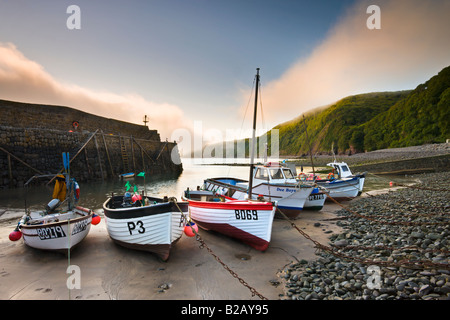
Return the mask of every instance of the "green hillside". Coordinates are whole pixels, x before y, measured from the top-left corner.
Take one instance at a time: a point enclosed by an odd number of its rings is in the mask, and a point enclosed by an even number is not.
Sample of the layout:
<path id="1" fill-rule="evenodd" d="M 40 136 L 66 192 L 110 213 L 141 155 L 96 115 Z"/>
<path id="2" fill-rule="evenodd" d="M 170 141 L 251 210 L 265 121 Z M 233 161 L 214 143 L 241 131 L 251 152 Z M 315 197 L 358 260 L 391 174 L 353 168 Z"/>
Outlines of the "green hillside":
<path id="1" fill-rule="evenodd" d="M 398 102 L 386 111 L 378 115 L 369 121 L 364 125 L 364 148 L 368 151 L 384 148 L 397 147 L 403 147 L 428 143 L 445 142 L 450 136 L 450 67 L 447 67 L 438 74 L 423 84 L 420 85 L 414 90 L 404 99 Z"/>
<path id="2" fill-rule="evenodd" d="M 412 91 L 368 93 L 347 97 L 328 107 L 274 127 L 279 130 L 280 140 L 279 150 L 281 155 L 303 155 L 309 152 L 308 141 L 311 141 L 312 153 L 329 153 L 333 145 L 336 153 L 350 153 L 368 151 L 384 148 L 417 145 L 426 143 L 443 142 L 450 137 L 450 67 L 446 67 L 438 74 Z"/>
<path id="3" fill-rule="evenodd" d="M 359 142 L 364 139 L 364 133 L 361 126 L 379 114 L 386 111 L 394 104 L 408 96 L 410 91 L 404 91 L 400 92 L 383 92 L 363 94 L 347 97 L 330 106 L 324 110 L 311 113 L 275 127 L 279 130 L 280 140 L 280 154 L 289 155 L 298 155 L 307 154 L 309 150 L 308 140 L 311 144 L 313 154 L 314 153 L 330 152 L 333 145 L 336 152 L 346 152 L 354 147 L 358 151 L 363 151 L 362 147 Z"/>

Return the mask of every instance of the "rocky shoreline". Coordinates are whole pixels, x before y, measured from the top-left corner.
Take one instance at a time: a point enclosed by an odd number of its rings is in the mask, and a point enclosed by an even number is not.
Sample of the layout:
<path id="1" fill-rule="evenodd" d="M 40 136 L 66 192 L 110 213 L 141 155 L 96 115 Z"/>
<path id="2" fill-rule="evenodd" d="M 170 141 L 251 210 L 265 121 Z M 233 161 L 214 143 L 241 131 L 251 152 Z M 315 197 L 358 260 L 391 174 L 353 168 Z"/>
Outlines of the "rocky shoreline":
<path id="1" fill-rule="evenodd" d="M 439 143 L 435 144 L 429 144 L 407 147 L 383 149 L 367 152 L 349 155 L 343 154 L 336 155 L 336 158 L 340 161 L 346 161 L 350 166 L 355 165 L 369 164 L 373 163 L 393 161 L 406 160 L 436 156 L 446 155 L 450 154 L 450 143 Z M 331 155 L 322 155 L 318 154 L 313 157 L 314 164 L 317 166 L 323 166 L 335 158 Z M 301 161 L 310 162 L 310 156 L 304 156 Z M 296 158 L 294 155 L 292 158 Z"/>
<path id="2" fill-rule="evenodd" d="M 450 300 L 450 226 L 449 222 L 450 206 L 448 200 L 450 196 L 450 172 L 415 175 L 418 184 L 379 195 L 362 197 L 345 205 L 350 210 L 344 209 L 337 211 L 338 220 L 337 224 L 343 228 L 343 232 L 329 236 L 329 243 L 316 254 L 318 258 L 313 261 L 296 261 L 286 266 L 278 275 L 286 287 L 280 300 Z"/>

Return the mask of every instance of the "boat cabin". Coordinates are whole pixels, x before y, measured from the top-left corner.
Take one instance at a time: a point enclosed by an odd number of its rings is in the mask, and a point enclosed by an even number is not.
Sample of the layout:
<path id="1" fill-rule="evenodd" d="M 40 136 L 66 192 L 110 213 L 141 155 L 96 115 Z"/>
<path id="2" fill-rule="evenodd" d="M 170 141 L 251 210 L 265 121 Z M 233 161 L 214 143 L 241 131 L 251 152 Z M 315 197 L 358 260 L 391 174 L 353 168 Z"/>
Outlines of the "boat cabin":
<path id="1" fill-rule="evenodd" d="M 332 167 L 335 172 L 338 176 L 340 178 L 344 178 L 349 177 L 353 175 L 347 164 L 344 162 L 331 162 L 333 163 L 329 163 L 326 165 Z"/>
<path id="2" fill-rule="evenodd" d="M 254 173 L 254 179 L 253 179 L 255 183 L 275 183 L 273 184 L 282 183 L 297 183 L 295 174 L 291 170 L 290 168 L 284 166 L 277 162 L 269 162 L 262 166 L 256 166 Z"/>

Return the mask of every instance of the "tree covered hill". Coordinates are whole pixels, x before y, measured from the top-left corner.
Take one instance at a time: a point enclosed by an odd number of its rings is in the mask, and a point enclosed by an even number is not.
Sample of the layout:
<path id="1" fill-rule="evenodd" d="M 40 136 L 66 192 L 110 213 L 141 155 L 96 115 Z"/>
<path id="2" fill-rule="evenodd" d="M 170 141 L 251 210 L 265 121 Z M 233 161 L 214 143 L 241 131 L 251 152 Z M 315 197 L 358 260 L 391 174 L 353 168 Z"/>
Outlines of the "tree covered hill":
<path id="1" fill-rule="evenodd" d="M 326 108 L 322 108 L 277 126 L 273 129 L 279 129 L 280 140 L 279 145 L 280 155 L 304 155 L 310 151 L 310 146 L 313 153 L 330 153 L 333 146 L 335 153 L 350 153 L 361 152 L 393 147 L 403 147 L 428 143 L 445 142 L 450 136 L 450 67 L 446 67 L 437 75 L 415 89 L 409 91 L 368 93 L 347 97 Z M 269 145 L 270 149 L 270 138 L 268 138 Z"/>
<path id="2" fill-rule="evenodd" d="M 381 113 L 369 121 L 364 126 L 364 149 L 369 151 L 378 149 L 394 147 L 404 147 L 429 143 L 444 142 L 450 138 L 450 66 L 440 72 L 425 83 L 420 85 L 405 98 L 395 104 L 385 112 Z"/>

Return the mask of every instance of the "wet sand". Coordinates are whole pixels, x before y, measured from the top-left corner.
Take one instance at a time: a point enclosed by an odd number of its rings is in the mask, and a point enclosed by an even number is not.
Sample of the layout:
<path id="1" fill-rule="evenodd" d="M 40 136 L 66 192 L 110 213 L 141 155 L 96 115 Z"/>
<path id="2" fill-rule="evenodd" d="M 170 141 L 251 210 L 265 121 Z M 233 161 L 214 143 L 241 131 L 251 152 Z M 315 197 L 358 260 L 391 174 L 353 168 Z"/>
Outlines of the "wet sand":
<path id="1" fill-rule="evenodd" d="M 13 243 L 9 240 L 8 235 L 14 228 L 19 219 L 11 219 L 11 212 L 0 210 L 0 241 L 0 300 L 7 300 L 159 300 L 260 300 L 259 296 L 252 296 L 251 291 L 230 274 L 205 248 L 199 248 L 200 243 L 194 238 L 190 238 L 184 235 L 175 245 L 167 262 L 160 261 L 154 254 L 123 248 L 115 244 L 109 237 L 103 220 L 99 225 L 92 226 L 89 234 L 70 254 L 70 265 L 77 265 L 81 272 L 81 288 L 69 290 L 66 283 L 70 275 L 66 273 L 69 262 L 68 257 L 63 254 L 38 250 L 26 246 L 22 239 Z M 240 242 L 217 233 L 204 231 L 200 228 L 199 233 L 209 248 L 233 271 L 260 294 L 270 300 L 278 300 L 283 292 L 277 273 L 293 261 L 316 259 L 314 244 L 305 238 L 284 219 L 274 219 L 272 237 L 269 248 L 264 252 L 259 252 Z M 334 212 L 340 209 L 339 205 L 327 203 L 321 211 L 305 211 L 294 222 L 314 240 L 327 244 L 329 235 L 341 231 L 334 221 L 326 221 L 335 217 Z"/>

